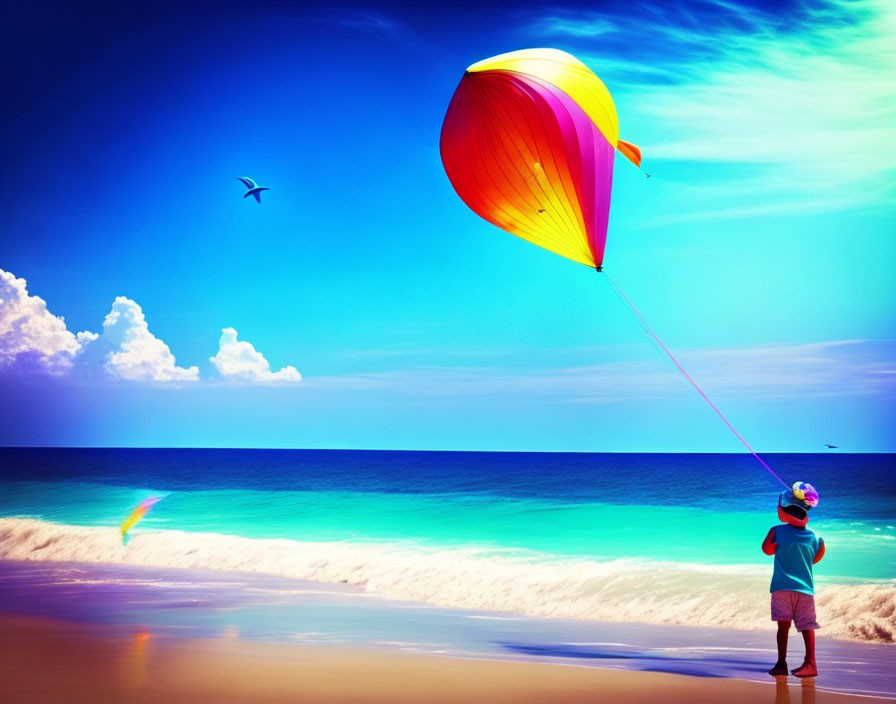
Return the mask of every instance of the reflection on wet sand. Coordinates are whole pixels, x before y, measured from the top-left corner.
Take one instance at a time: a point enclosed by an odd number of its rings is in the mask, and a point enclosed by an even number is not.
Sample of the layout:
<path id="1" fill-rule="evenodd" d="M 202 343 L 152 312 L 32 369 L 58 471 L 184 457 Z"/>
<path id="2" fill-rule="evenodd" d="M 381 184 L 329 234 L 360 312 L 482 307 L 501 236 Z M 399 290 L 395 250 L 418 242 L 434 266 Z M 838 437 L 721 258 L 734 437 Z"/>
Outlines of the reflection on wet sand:
<path id="1" fill-rule="evenodd" d="M 127 643 L 127 647 L 124 653 L 121 670 L 124 684 L 128 689 L 139 690 L 144 686 L 145 682 L 147 655 L 151 634 L 145 629 L 135 633 Z"/>
<path id="2" fill-rule="evenodd" d="M 617 701 L 629 704 L 752 704 L 768 700 L 770 687 L 759 683 L 718 677 L 692 677 L 666 673 L 561 666 L 543 663 L 456 658 L 398 652 L 385 649 L 286 645 L 231 637 L 191 639 L 145 630 L 58 621 L 0 613 L 0 688 L 4 700 L 21 704 L 94 704 L 98 702 L 126 702 L 130 704 L 195 704 L 201 700 L 221 704 L 295 704 L 302 701 L 317 704 L 375 703 L 404 704 L 468 704 L 472 701 L 526 702 L 530 704 L 593 704 L 598 701 Z M 799 696 L 783 683 L 775 701 L 808 704 L 817 697 L 818 704 L 868 704 L 885 700 L 818 691 L 805 682 Z"/>
<path id="3" fill-rule="evenodd" d="M 791 704 L 790 691 L 788 684 L 788 677 L 784 675 L 776 676 L 775 697 L 774 704 Z M 800 704 L 815 704 L 816 698 L 815 678 L 805 678 L 800 680 Z"/>

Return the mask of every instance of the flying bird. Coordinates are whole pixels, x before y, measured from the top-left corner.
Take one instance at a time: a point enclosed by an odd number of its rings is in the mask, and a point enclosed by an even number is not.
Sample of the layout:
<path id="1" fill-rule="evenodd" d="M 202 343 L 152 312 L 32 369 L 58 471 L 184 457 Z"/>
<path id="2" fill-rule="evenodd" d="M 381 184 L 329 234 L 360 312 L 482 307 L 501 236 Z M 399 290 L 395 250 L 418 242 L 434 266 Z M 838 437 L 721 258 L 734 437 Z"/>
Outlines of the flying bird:
<path id="1" fill-rule="evenodd" d="M 838 446 L 830 444 L 825 444 L 825 447 L 828 449 L 837 449 L 838 447 Z"/>
<path id="2" fill-rule="evenodd" d="M 262 202 L 260 195 L 261 191 L 271 190 L 266 187 L 259 187 L 251 178 L 245 177 L 237 177 L 248 189 L 243 198 L 253 195 L 258 203 Z"/>

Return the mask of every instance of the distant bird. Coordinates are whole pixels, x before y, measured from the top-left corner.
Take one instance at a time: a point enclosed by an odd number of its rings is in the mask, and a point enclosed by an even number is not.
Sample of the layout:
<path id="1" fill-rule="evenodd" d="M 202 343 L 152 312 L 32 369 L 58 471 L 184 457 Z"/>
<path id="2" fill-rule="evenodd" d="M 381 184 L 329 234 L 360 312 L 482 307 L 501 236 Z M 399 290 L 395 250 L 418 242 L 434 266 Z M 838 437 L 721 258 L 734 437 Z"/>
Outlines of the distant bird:
<path id="1" fill-rule="evenodd" d="M 828 449 L 837 449 L 838 447 L 838 446 L 830 444 L 825 444 L 825 447 Z"/>
<path id="2" fill-rule="evenodd" d="M 259 204 L 261 201 L 261 197 L 260 195 L 261 191 L 271 190 L 266 187 L 259 187 L 251 178 L 245 177 L 236 177 L 247 187 L 248 191 L 244 194 L 244 198 L 251 195 L 255 197 L 256 200 Z"/>

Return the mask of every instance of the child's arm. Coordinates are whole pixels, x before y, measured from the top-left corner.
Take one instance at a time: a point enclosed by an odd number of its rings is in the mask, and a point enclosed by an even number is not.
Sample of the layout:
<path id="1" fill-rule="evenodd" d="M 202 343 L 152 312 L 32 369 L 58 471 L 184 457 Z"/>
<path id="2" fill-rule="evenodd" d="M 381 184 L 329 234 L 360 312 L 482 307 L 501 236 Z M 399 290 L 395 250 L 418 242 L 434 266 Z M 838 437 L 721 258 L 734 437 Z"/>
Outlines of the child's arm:
<path id="1" fill-rule="evenodd" d="M 819 547 L 817 552 L 813 560 L 813 565 L 821 561 L 825 554 L 825 544 L 823 539 L 819 538 Z"/>
<path id="2" fill-rule="evenodd" d="M 767 555 L 771 555 L 775 554 L 777 548 L 777 544 L 775 540 L 775 529 L 773 526 L 769 531 L 765 539 L 762 544 L 762 551 Z M 822 548 L 820 552 L 824 552 Z"/>

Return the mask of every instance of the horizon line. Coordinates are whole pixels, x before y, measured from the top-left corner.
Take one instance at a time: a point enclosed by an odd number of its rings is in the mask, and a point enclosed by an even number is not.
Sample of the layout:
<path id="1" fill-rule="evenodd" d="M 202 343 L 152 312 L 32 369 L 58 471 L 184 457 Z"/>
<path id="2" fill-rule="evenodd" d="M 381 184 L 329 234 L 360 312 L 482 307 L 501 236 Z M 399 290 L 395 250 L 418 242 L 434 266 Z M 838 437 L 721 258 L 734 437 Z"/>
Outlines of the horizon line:
<path id="1" fill-rule="evenodd" d="M 656 455 L 743 455 L 750 458 L 750 453 L 741 451 L 639 451 L 635 450 L 613 451 L 567 450 L 495 450 L 473 449 L 425 449 L 403 448 L 390 449 L 376 448 L 326 448 L 304 447 L 234 447 L 212 446 L 132 446 L 116 445 L 102 446 L 30 445 L 0 445 L 0 450 L 165 450 L 222 450 L 245 451 L 306 452 L 397 452 L 420 453 L 539 454 L 585 454 L 602 455 L 625 454 Z M 773 451 L 758 453 L 762 455 L 807 455 L 811 454 L 828 455 L 883 455 L 896 454 L 895 451 L 857 450 L 836 452 L 826 451 Z"/>

